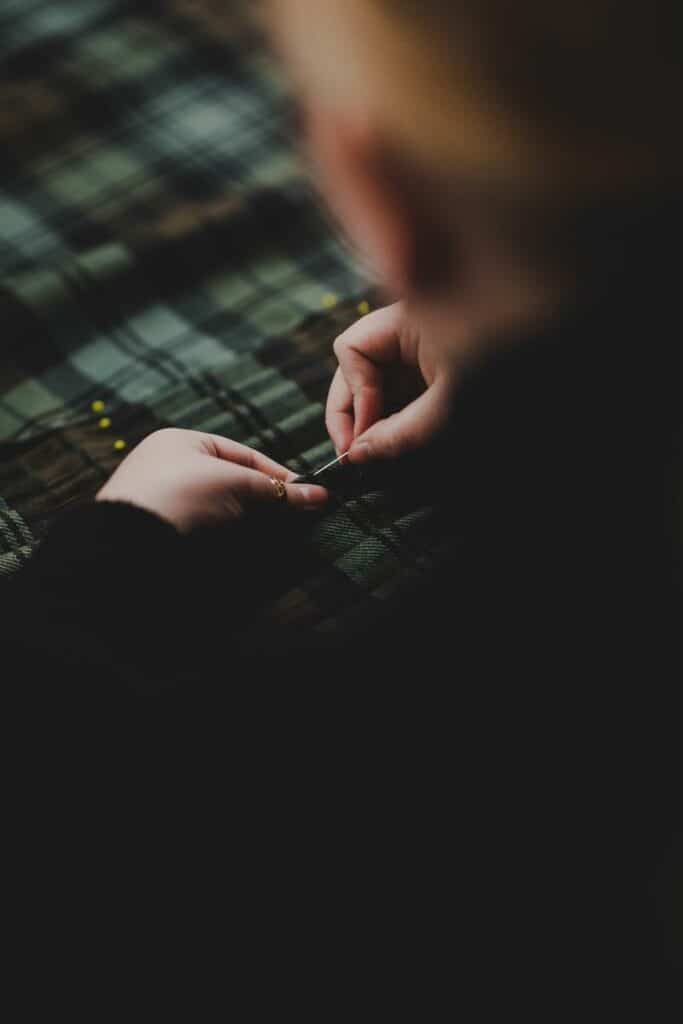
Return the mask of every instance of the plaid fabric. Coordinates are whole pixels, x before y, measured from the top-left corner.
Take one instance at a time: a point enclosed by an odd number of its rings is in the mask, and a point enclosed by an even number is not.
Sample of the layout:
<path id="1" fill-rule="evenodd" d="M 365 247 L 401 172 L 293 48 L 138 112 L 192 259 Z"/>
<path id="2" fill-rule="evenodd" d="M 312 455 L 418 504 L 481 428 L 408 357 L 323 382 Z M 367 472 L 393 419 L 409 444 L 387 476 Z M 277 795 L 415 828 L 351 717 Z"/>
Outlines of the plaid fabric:
<path id="1" fill-rule="evenodd" d="M 124 441 L 128 449 L 160 426 L 173 425 L 221 433 L 263 450 L 298 471 L 309 469 L 332 454 L 323 419 L 325 396 L 334 367 L 331 341 L 356 318 L 368 286 L 330 230 L 301 173 L 291 146 L 287 97 L 239 3 L 173 0 L 153 4 L 118 0 L 5 0 L 0 7 L 1 94 L 0 243 L 0 574 L 12 573 L 25 561 L 59 510 L 90 498 L 123 457 L 114 442 Z M 303 579 L 268 612 L 273 621 L 310 623 L 333 629 L 344 617 L 358 615 L 414 580 L 445 546 L 431 512 L 387 490 L 338 502 L 309 538 L 323 568 L 314 579 Z"/>

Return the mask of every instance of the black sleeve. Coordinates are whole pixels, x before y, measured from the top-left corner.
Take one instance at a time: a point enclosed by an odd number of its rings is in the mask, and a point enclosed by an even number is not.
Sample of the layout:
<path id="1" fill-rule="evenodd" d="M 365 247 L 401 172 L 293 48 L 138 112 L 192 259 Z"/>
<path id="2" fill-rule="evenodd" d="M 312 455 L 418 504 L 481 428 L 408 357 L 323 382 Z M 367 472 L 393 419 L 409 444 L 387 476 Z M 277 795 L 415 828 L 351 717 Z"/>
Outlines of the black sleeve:
<path id="1" fill-rule="evenodd" d="M 419 648 L 420 633 L 433 633 L 439 617 L 434 613 L 434 595 L 418 594 L 411 607 L 388 622 L 350 622 L 343 638 L 289 626 L 273 643 L 252 643 L 248 627 L 256 609 L 310 577 L 314 579 L 327 570 L 310 546 L 311 517 L 286 507 L 254 512 L 243 522 L 182 535 L 159 517 L 125 503 L 93 503 L 62 515 L 22 571 L 0 585 L 0 612 L 4 628 L 5 664 L 11 664 L 18 687 L 58 693 L 75 691 L 87 694 L 180 692 L 187 687 L 217 689 L 281 678 L 292 670 L 297 680 L 357 676 L 380 678 L 406 668 L 406 657 Z M 443 606 L 436 592 L 436 608 Z M 413 476 L 404 474 L 414 487 Z"/>
<path id="2" fill-rule="evenodd" d="M 173 527 L 152 514 L 125 504 L 99 503 L 63 515 L 23 570 L 4 584 L 0 600 L 5 631 L 5 651 L 18 685 L 30 690 L 91 693 L 96 696 L 109 690 L 151 692 L 176 685 L 191 674 L 185 628 L 189 563 L 183 539 Z"/>
<path id="3" fill-rule="evenodd" d="M 240 645 L 241 632 L 257 608 L 292 585 L 309 570 L 310 546 L 303 543 L 303 534 L 310 529 L 310 519 L 286 508 L 277 510 L 277 529 L 271 517 L 255 513 L 242 523 L 181 535 L 169 524 L 150 513 L 125 503 L 94 503 L 62 515 L 24 568 L 0 586 L 0 613 L 4 629 L 5 665 L 10 665 L 17 688 L 45 693 L 107 694 L 180 692 L 189 689 L 213 690 L 280 676 L 277 666 L 284 649 L 258 645 L 246 651 Z M 294 653 L 317 646 L 311 630 L 289 636 Z"/>

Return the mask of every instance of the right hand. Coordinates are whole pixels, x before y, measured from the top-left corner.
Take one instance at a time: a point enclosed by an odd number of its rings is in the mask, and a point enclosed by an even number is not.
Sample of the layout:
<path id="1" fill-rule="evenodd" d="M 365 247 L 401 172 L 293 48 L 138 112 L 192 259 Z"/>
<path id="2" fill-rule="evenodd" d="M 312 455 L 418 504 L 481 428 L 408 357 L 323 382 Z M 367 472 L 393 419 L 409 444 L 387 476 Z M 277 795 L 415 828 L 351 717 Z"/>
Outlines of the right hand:
<path id="1" fill-rule="evenodd" d="M 438 351 L 408 319 L 401 302 L 366 315 L 338 338 L 333 347 L 339 363 L 327 400 L 326 425 L 339 455 L 350 450 L 349 461 L 355 464 L 371 460 L 393 458 L 424 445 L 442 429 L 448 419 L 455 380 L 454 364 L 447 355 Z M 398 368 L 419 378 L 421 393 L 398 412 L 385 416 L 388 376 Z"/>

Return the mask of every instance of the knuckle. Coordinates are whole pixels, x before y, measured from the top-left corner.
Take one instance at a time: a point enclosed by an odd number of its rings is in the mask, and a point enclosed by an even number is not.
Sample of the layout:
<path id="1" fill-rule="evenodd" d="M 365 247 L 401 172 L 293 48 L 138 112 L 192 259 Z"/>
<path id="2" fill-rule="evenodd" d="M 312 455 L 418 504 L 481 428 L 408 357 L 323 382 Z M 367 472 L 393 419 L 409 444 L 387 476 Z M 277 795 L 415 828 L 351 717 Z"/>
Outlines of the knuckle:
<path id="1" fill-rule="evenodd" d="M 377 446 L 385 457 L 392 459 L 396 458 L 400 452 L 401 446 L 398 438 L 395 435 L 389 434 L 383 436 L 379 445 Z"/>
<path id="2" fill-rule="evenodd" d="M 344 335 L 339 335 L 335 340 L 333 344 L 333 349 L 334 353 L 339 360 L 343 356 L 346 350 L 348 343 Z"/>
<path id="3" fill-rule="evenodd" d="M 377 437 L 375 445 L 376 450 L 384 457 L 390 459 L 396 459 L 406 447 L 401 432 L 395 429 L 386 429 L 381 431 Z"/>

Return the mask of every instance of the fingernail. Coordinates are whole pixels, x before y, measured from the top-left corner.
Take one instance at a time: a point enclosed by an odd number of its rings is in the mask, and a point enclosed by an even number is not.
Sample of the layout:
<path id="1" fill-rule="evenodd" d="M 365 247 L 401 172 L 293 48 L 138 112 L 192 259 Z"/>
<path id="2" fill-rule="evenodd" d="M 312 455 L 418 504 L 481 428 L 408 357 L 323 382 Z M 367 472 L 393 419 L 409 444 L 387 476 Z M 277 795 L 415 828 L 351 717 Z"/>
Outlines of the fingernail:
<path id="1" fill-rule="evenodd" d="M 357 442 L 352 447 L 349 454 L 349 459 L 352 463 L 357 464 L 363 463 L 369 461 L 371 457 L 371 451 L 369 443 L 365 442 Z"/>
<path id="2" fill-rule="evenodd" d="M 325 503 L 328 499 L 328 492 L 320 486 L 305 486 L 301 488 L 301 494 L 306 507 L 317 507 Z"/>

